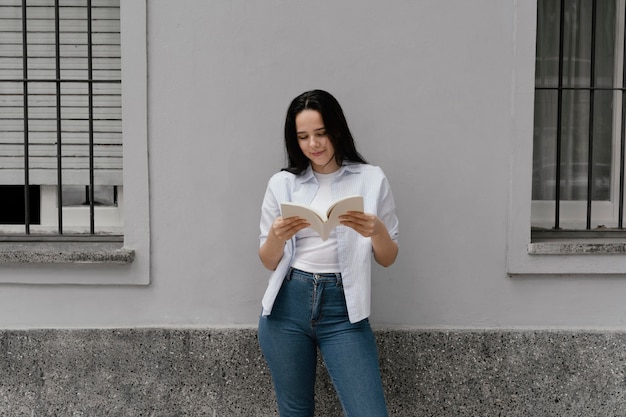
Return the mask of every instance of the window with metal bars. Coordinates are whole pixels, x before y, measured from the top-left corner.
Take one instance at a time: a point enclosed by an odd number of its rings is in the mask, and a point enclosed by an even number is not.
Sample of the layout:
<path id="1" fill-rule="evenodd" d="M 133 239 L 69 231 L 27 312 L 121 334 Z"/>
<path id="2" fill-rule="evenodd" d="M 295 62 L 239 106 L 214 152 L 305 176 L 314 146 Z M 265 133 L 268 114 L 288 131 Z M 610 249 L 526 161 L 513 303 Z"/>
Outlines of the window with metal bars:
<path id="1" fill-rule="evenodd" d="M 0 210 L 0 234 L 36 235 L 41 233 L 59 235 L 78 234 L 120 234 L 123 228 L 122 207 L 123 198 L 122 167 L 120 8 L 119 0 L 0 0 L 0 200 L 3 204 L 22 209 L 20 227 L 4 219 Z M 15 193 L 16 186 L 21 188 L 21 193 Z"/>
<path id="2" fill-rule="evenodd" d="M 594 237 L 623 236 L 624 192 L 624 126 L 626 106 L 624 91 L 626 69 L 624 65 L 625 47 L 625 18 L 624 0 L 538 0 L 536 57 L 534 143 L 533 150 L 532 229 L 533 239 L 544 237 Z"/>

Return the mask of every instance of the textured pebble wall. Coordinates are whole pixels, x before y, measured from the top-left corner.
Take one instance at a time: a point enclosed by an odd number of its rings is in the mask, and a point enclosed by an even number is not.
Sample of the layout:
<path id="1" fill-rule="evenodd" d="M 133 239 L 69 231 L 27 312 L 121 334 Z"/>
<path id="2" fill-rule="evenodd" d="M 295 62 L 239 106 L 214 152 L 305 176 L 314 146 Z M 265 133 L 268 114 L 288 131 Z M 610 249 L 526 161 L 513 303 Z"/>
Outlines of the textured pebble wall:
<path id="1" fill-rule="evenodd" d="M 0 331 L 0 416 L 253 416 L 277 416 L 270 377 L 258 347 L 255 329 L 148 329 Z M 559 331 L 475 331 L 377 330 L 382 373 L 391 416 L 626 416 L 626 333 Z M 341 412 L 329 380 L 320 364 L 317 416 L 339 417 Z"/>

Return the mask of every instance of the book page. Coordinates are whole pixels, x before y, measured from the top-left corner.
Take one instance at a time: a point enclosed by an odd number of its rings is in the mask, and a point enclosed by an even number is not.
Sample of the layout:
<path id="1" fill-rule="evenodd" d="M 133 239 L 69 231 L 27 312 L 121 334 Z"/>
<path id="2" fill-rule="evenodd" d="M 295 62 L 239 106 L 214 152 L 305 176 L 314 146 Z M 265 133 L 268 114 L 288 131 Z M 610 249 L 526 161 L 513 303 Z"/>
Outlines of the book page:
<path id="1" fill-rule="evenodd" d="M 296 216 L 306 219 L 312 229 L 316 231 L 321 236 L 323 236 L 325 216 L 319 213 L 310 207 L 296 203 L 287 202 L 281 204 L 282 217 L 285 218 Z"/>
<path id="2" fill-rule="evenodd" d="M 339 200 L 331 206 L 328 210 L 328 219 L 325 226 L 328 228 L 328 232 L 340 224 L 339 217 L 349 211 L 353 211 L 364 212 L 364 204 L 362 196 L 350 196 Z"/>

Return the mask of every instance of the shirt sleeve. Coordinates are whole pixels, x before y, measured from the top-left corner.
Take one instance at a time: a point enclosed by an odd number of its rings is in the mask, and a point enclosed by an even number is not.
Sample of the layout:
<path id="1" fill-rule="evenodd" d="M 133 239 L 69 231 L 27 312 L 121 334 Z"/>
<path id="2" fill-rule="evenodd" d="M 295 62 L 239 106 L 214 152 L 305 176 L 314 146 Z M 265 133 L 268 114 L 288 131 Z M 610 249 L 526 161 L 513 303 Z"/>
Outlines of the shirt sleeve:
<path id="1" fill-rule="evenodd" d="M 263 201 L 261 210 L 260 227 L 260 245 L 262 246 L 267 238 L 270 228 L 274 221 L 280 214 L 279 206 L 276 198 L 271 186 L 271 179 L 267 186 Z"/>
<path id="2" fill-rule="evenodd" d="M 279 172 L 270 178 L 266 189 L 261 208 L 260 229 L 260 245 L 263 245 L 269 233 L 270 228 L 277 217 L 281 215 L 280 202 L 285 201 L 289 201 L 287 193 L 287 186 L 288 180 L 285 176 L 285 172 Z"/>
<path id="3" fill-rule="evenodd" d="M 389 233 L 391 238 L 394 242 L 398 243 L 398 225 L 399 221 L 396 214 L 396 206 L 391 187 L 384 173 L 380 184 L 380 188 L 378 204 L 378 216 L 385 225 Z"/>

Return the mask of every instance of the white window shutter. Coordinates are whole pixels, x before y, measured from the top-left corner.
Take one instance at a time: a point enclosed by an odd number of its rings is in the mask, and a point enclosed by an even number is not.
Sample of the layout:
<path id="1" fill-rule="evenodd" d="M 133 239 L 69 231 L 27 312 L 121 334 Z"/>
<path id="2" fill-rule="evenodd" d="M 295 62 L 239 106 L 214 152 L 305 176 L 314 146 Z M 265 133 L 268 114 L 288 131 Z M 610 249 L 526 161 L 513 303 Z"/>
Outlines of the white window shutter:
<path id="1" fill-rule="evenodd" d="M 57 165 L 58 161 L 57 87 L 55 13 L 54 0 L 27 0 L 27 68 L 29 184 L 58 185 Z M 59 0 L 60 92 L 61 111 L 60 124 L 62 185 L 89 185 L 89 142 L 90 134 L 87 0 Z M 121 69 L 119 0 L 92 0 L 93 138 L 95 185 L 122 185 Z M 0 0 L 0 184 L 24 184 L 25 153 L 24 64 L 22 24 L 22 0 Z"/>

